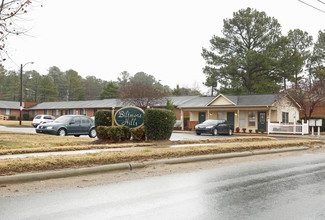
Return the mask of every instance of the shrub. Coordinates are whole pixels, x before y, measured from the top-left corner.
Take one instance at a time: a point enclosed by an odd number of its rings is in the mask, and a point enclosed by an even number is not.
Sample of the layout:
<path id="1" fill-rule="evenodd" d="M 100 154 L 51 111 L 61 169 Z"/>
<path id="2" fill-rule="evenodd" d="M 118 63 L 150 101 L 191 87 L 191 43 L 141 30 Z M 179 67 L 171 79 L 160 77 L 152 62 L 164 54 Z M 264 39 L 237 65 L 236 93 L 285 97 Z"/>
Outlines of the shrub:
<path id="1" fill-rule="evenodd" d="M 264 129 L 260 129 L 260 132 L 263 133 L 264 133 Z"/>
<path id="2" fill-rule="evenodd" d="M 246 132 L 246 128 L 242 128 L 242 130 L 245 134 Z"/>
<path id="3" fill-rule="evenodd" d="M 114 142 L 120 142 L 122 140 L 123 132 L 121 127 L 119 126 L 110 126 L 112 127 L 108 127 L 108 139 Z"/>
<path id="4" fill-rule="evenodd" d="M 252 129 L 251 130 L 250 128 L 249 133 L 252 133 Z"/>
<path id="5" fill-rule="evenodd" d="M 136 141 L 140 141 L 145 140 L 145 134 L 144 127 L 141 127 L 137 128 L 131 128 L 130 130 L 132 137 L 133 140 Z"/>
<path id="6" fill-rule="evenodd" d="M 239 133 L 240 132 L 240 128 L 238 127 L 236 127 L 236 132 Z"/>
<path id="7" fill-rule="evenodd" d="M 257 133 L 259 133 L 259 130 L 257 129 L 254 131 Z"/>
<path id="8" fill-rule="evenodd" d="M 175 117 L 174 112 L 171 111 L 166 109 L 147 109 L 145 112 L 144 117 L 144 121 L 145 133 L 146 137 L 150 140 L 168 140 L 170 137 L 172 133 L 176 118 Z"/>
<path id="9" fill-rule="evenodd" d="M 12 115 L 10 115 L 9 118 L 9 120 L 16 120 L 16 116 Z"/>
<path id="10" fill-rule="evenodd" d="M 27 120 L 26 121 L 30 120 L 30 118 L 29 113 L 23 113 L 23 120 Z"/>
<path id="11" fill-rule="evenodd" d="M 121 126 L 122 132 L 122 141 L 130 140 L 131 136 L 131 131 L 129 127 L 125 126 Z"/>
<path id="12" fill-rule="evenodd" d="M 99 126 L 96 128 L 97 132 L 97 137 L 100 139 L 109 139 L 108 132 L 108 128 L 110 127 L 106 126 Z"/>
<path id="13" fill-rule="evenodd" d="M 96 127 L 101 126 L 111 126 L 112 124 L 112 111 L 108 110 L 100 110 L 95 113 L 95 125 Z"/>

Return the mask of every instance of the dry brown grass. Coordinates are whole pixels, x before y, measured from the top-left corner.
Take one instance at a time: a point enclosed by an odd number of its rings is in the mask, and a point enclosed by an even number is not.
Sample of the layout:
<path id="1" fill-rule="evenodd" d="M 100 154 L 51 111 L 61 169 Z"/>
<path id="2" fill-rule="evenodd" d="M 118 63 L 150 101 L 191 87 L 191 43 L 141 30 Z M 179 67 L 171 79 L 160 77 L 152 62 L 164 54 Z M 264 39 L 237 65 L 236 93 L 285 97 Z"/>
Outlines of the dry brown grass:
<path id="1" fill-rule="evenodd" d="M 0 126 L 11 126 L 16 127 L 20 126 L 27 127 L 32 127 L 32 121 L 22 121 L 22 125 L 19 125 L 19 121 L 17 120 L 0 120 Z"/>
<path id="2" fill-rule="evenodd" d="M 237 152 L 288 147 L 297 146 L 325 145 L 324 141 L 314 140 L 288 140 L 286 141 L 251 142 L 249 143 L 232 143 L 213 145 L 201 146 L 182 148 L 152 148 L 144 150 L 140 150 L 112 152 L 95 153 L 82 155 L 76 155 L 54 156 L 34 158 L 10 159 L 0 160 L 0 175 L 8 175 L 25 172 L 35 172 L 60 169 L 71 168 L 89 167 L 93 166 L 126 162 L 137 161 L 143 161 L 156 159 L 173 158 L 198 155 L 218 154 L 220 153 Z"/>
<path id="3" fill-rule="evenodd" d="M 136 147 L 141 146 L 162 146 L 178 144 L 187 144 L 210 143 L 229 143 L 236 142 L 269 141 L 276 141 L 276 138 L 264 137 L 242 137 L 220 138 L 216 138 L 195 140 L 173 141 L 160 141 L 145 143 L 123 143 L 113 144 L 109 142 L 102 142 L 95 139 L 75 137 L 60 137 L 52 135 L 34 134 L 4 132 L 0 132 L 0 155 L 29 153 L 44 152 L 66 151 L 83 150 L 93 149 L 114 148 Z"/>

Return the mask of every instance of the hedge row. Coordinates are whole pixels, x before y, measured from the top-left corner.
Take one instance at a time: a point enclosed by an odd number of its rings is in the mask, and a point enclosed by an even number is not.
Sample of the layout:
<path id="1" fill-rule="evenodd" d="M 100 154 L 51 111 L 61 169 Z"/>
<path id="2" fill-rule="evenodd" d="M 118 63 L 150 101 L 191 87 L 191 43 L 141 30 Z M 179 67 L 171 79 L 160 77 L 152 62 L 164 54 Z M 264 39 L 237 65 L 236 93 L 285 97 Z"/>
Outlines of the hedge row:
<path id="1" fill-rule="evenodd" d="M 109 140 L 113 142 L 118 142 L 131 140 L 131 136 L 133 141 L 140 141 L 145 140 L 145 134 L 144 129 L 143 127 L 135 128 L 130 128 L 126 126 L 97 126 L 97 137 L 100 139 Z"/>
<path id="2" fill-rule="evenodd" d="M 115 126 L 111 127 L 112 123 L 112 111 L 105 110 L 97 111 L 95 115 L 95 125 L 97 129 L 97 135 L 99 139 L 106 139 L 110 140 L 114 142 L 118 142 L 126 140 L 130 140 L 131 135 L 133 140 L 139 141 L 145 139 L 145 136 L 149 140 L 168 140 L 172 133 L 176 118 L 174 112 L 170 110 L 164 109 L 146 109 L 144 116 L 144 127 L 134 129 L 123 126 Z"/>

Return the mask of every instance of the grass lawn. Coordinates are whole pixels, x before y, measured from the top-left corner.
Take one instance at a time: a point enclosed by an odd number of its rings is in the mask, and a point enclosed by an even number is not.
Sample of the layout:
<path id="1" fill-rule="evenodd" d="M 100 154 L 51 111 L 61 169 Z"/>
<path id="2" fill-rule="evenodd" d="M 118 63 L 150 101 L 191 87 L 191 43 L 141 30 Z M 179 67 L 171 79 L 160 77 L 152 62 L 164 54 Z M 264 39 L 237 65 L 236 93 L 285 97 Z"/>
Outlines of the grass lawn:
<path id="1" fill-rule="evenodd" d="M 51 170 L 70 168 L 76 168 L 135 161 L 141 161 L 157 159 L 173 158 L 200 155 L 215 154 L 233 152 L 237 152 L 266 149 L 299 146 L 325 145 L 325 142 L 317 140 L 295 140 L 277 141 L 276 139 L 267 137 L 240 137 L 199 140 L 192 140 L 173 142 L 168 141 L 162 142 L 140 143 L 129 143 L 119 144 L 101 143 L 89 138 L 63 137 L 34 134 L 0 134 L 0 154 L 25 153 L 24 150 L 31 152 L 53 151 L 99 148 L 142 146 L 152 146 L 148 149 L 140 149 L 129 151 L 106 152 L 78 155 L 70 155 L 52 156 L 35 158 L 7 159 L 0 160 L 0 175 L 9 175 L 17 173 L 30 172 L 37 172 Z M 194 146 L 181 148 L 169 148 L 168 146 L 172 144 L 184 144 L 187 143 L 220 143 L 215 145 Z"/>
<path id="2" fill-rule="evenodd" d="M 27 127 L 32 127 L 32 121 L 22 121 L 22 125 L 19 125 L 19 120 L 0 120 L 0 126 L 5 126 L 20 127 L 18 126 Z"/>

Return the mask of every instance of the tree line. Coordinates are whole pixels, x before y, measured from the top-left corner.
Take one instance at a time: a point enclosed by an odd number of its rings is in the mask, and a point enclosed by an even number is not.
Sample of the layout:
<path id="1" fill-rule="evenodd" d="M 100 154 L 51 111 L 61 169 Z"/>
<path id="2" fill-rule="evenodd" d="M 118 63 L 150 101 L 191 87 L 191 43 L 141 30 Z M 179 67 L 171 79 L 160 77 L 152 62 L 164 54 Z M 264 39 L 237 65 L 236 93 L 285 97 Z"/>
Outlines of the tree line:
<path id="1" fill-rule="evenodd" d="M 30 102 L 63 101 L 90 100 L 95 100 L 111 98 L 120 98 L 126 100 L 137 96 L 152 99 L 155 95 L 158 99 L 164 96 L 200 95 L 199 90 L 188 88 L 178 86 L 173 90 L 168 85 L 163 85 L 153 76 L 143 72 L 139 72 L 133 75 L 124 70 L 115 81 L 107 81 L 91 76 L 84 78 L 79 75 L 77 71 L 71 69 L 66 71 L 61 71 L 58 67 L 54 66 L 49 68 L 48 73 L 43 75 L 34 70 L 23 72 L 22 76 L 23 80 L 23 102 Z M 0 100 L 18 101 L 20 98 L 20 71 L 8 71 L 0 64 Z M 143 99 L 141 105 L 148 105 L 151 103 L 145 103 Z"/>
<path id="2" fill-rule="evenodd" d="M 325 31 L 319 31 L 317 40 L 314 42 L 313 37 L 305 31 L 298 29 L 291 30 L 284 36 L 281 31 L 281 26 L 276 18 L 268 16 L 265 12 L 261 12 L 251 8 L 246 8 L 233 13 L 233 17 L 229 19 L 224 19 L 224 23 L 222 31 L 222 36 L 213 36 L 210 42 L 210 48 L 203 48 L 202 55 L 207 64 L 203 70 L 206 77 L 205 85 L 212 88 L 212 91 L 216 91 L 227 94 L 257 94 L 274 93 L 292 88 L 298 88 L 301 83 L 305 84 L 306 80 L 315 82 L 320 81 L 324 89 L 325 71 Z"/>
<path id="3" fill-rule="evenodd" d="M 300 105 L 304 114 L 306 119 L 310 118 L 315 108 L 325 101 L 325 31 L 319 31 L 316 41 L 305 31 L 299 29 L 289 30 L 287 34 L 283 35 L 281 31 L 281 26 L 277 19 L 269 16 L 264 12 L 261 12 L 251 8 L 246 8 L 233 13 L 233 17 L 229 19 L 224 19 L 224 23 L 222 32 L 223 36 L 213 36 L 210 41 L 211 45 L 210 48 L 202 48 L 202 55 L 206 62 L 206 66 L 202 69 L 206 77 L 205 85 L 211 88 L 211 94 L 215 91 L 222 93 L 238 95 L 243 94 L 287 93 Z"/>

